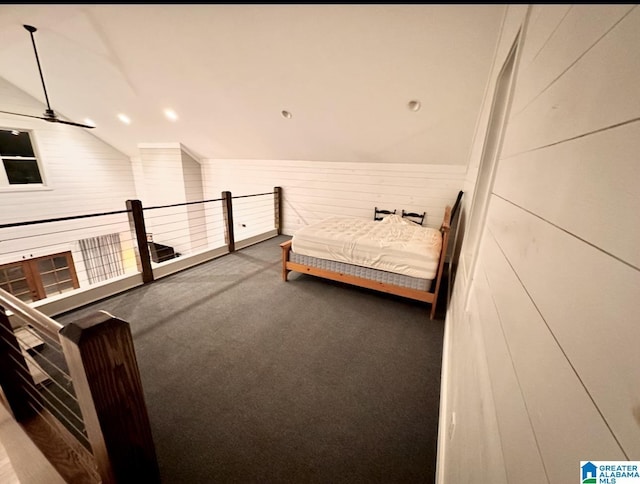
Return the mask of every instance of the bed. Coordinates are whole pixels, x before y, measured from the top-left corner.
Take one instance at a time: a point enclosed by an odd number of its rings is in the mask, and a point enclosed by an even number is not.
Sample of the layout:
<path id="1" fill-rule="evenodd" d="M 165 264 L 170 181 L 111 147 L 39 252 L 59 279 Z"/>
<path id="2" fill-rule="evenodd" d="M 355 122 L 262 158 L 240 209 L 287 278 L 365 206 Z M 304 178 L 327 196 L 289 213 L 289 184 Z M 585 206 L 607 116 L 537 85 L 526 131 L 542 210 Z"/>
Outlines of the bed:
<path id="1" fill-rule="evenodd" d="M 434 318 L 447 248 L 450 228 L 451 207 L 447 206 L 439 229 L 423 227 L 397 214 L 386 215 L 380 222 L 352 217 L 331 217 L 299 229 L 289 241 L 282 243 L 282 278 L 286 282 L 291 271 L 312 275 L 425 302 L 431 304 L 430 319 Z"/>

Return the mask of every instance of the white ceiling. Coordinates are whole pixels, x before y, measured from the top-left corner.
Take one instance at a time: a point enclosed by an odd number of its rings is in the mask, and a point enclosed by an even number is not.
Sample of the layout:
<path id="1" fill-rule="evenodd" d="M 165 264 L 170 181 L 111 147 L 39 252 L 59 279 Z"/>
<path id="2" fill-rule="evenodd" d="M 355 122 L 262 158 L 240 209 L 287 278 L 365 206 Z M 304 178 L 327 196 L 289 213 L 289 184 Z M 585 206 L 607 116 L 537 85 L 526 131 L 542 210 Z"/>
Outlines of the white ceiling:
<path id="1" fill-rule="evenodd" d="M 91 132 L 129 156 L 137 156 L 139 143 L 181 143 L 197 157 L 227 159 L 280 159 L 363 162 L 466 164 L 505 7 L 501 5 L 219 5 L 215 4 L 33 5 L 0 5 L 0 76 L 44 103 L 44 97 L 30 37 L 23 24 L 38 27 L 34 35 L 52 109 L 62 118 L 80 122 L 89 117 L 98 125 Z M 162 109 L 173 108 L 180 118 L 175 123 L 166 119 Z M 407 108 L 408 101 L 419 100 L 423 107 L 415 113 Z M 133 121 L 128 127 L 117 119 L 117 113 L 126 113 Z M 281 117 L 282 109 L 292 112 L 291 120 Z"/>

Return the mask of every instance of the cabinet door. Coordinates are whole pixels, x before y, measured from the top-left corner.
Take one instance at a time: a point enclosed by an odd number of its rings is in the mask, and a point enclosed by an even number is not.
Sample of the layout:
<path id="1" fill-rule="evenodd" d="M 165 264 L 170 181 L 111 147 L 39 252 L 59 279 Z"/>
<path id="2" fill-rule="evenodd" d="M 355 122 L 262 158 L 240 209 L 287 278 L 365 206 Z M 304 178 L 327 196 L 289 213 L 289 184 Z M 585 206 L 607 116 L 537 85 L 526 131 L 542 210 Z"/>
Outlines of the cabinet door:
<path id="1" fill-rule="evenodd" d="M 70 252 L 66 252 L 13 263 L 0 266 L 0 288 L 12 294 L 25 302 L 30 302 L 72 290 L 79 287 L 72 256 Z"/>

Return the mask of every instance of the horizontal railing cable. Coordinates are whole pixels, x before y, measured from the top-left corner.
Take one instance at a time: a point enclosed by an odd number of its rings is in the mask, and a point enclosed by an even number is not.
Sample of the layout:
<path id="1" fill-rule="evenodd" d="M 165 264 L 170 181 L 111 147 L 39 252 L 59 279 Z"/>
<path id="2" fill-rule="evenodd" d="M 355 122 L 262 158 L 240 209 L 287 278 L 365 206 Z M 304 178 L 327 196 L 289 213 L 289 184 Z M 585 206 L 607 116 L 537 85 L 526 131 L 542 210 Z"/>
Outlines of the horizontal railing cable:
<path id="1" fill-rule="evenodd" d="M 230 197 L 235 200 L 236 199 L 237 199 L 262 196 L 270 195 L 274 196 L 274 192 L 264 192 L 266 193 L 254 194 L 247 195 L 235 196 Z"/>
<path id="2" fill-rule="evenodd" d="M 39 393 L 42 397 L 48 403 L 53 407 L 57 407 L 51 402 L 53 401 L 44 397 L 43 391 L 45 391 L 55 399 L 58 403 L 61 406 L 67 410 L 70 416 L 71 416 L 76 420 L 84 427 L 84 422 L 78 410 L 71 409 L 62 399 L 50 390 L 44 382 L 39 385 L 40 389 Z M 23 376 L 20 377 L 29 384 Z M 52 379 L 48 381 L 51 382 L 57 383 Z M 73 401 L 77 403 L 77 399 L 74 398 Z M 64 390 L 59 384 L 58 387 Z M 67 421 L 68 423 L 72 424 L 68 419 Z M 76 430 L 79 430 L 75 425 Z"/>
<path id="3" fill-rule="evenodd" d="M 100 216 L 112 215 L 132 212 L 129 210 L 118 210 L 120 211 L 102 212 L 104 213 L 87 214 L 71 216 L 37 220 L 24 222 L 19 222 L 4 224 L 0 224 L 0 229 L 38 224 L 72 220 L 88 218 Z"/>
<path id="4" fill-rule="evenodd" d="M 25 351 L 20 353 L 24 357 L 28 357 L 31 361 L 35 362 L 38 366 L 49 378 L 52 383 L 58 387 L 72 399 L 77 402 L 77 397 L 73 394 L 59 382 L 49 373 L 46 372 L 39 362 Z M 72 383 L 70 376 L 63 370 L 61 370 L 58 366 L 54 364 L 49 360 L 43 357 L 44 360 L 59 371 L 60 374 L 64 377 L 68 384 Z M 25 367 L 10 354 L 9 353 L 9 357 L 24 370 L 31 373 L 29 369 Z M 6 337 L 0 335 L 0 338 L 10 345 L 10 341 L 5 338 Z M 43 355 L 38 355 L 41 357 Z"/>
<path id="5" fill-rule="evenodd" d="M 30 394 L 28 395 L 34 398 L 41 398 L 48 403 L 51 407 L 56 409 L 59 414 L 63 417 L 65 421 L 77 431 L 83 434 L 83 430 L 79 429 L 76 425 L 69 421 L 57 407 L 47 398 L 43 394 L 38 388 L 21 373 L 16 374 L 24 381 L 25 386 L 21 387 Z M 72 416 L 82 424 L 85 424 L 81 416 L 65 404 L 54 394 L 43 385 L 41 385 L 43 389 L 45 389 L 59 402 L 69 411 Z M 10 353 L 9 357 L 24 371 L 30 374 L 29 368 L 27 368 L 12 355 Z M 28 390 L 32 390 L 39 396 L 36 397 Z M 78 401 L 74 397 L 74 401 Z M 83 429 L 84 425 L 82 425 Z"/>
<path id="6" fill-rule="evenodd" d="M 89 452 L 92 452 L 92 448 L 87 435 L 86 429 L 81 432 L 77 433 L 75 436 L 78 440 L 80 444 L 84 446 Z M 27 402 L 34 412 L 42 415 L 44 410 L 49 410 L 41 402 L 35 401 L 40 407 L 40 409 L 36 409 L 32 401 Z M 49 427 L 55 433 L 59 433 L 59 429 L 54 426 L 46 417 L 42 419 Z"/>
<path id="7" fill-rule="evenodd" d="M 207 215 L 206 210 L 190 211 L 181 210 L 169 213 L 157 212 L 152 215 L 145 214 L 145 222 L 161 219 L 170 219 L 179 220 L 186 216 L 201 218 L 211 217 L 211 215 Z M 152 223 L 157 224 L 157 221 Z"/>
<path id="8" fill-rule="evenodd" d="M 143 211 L 149 210 L 153 210 L 157 209 L 174 207 L 190 205 L 203 203 L 221 201 L 222 199 L 220 198 L 218 199 L 213 199 L 197 201 L 177 203 L 175 204 L 162 205 L 147 207 L 143 207 Z"/>
<path id="9" fill-rule="evenodd" d="M 49 243 L 49 244 L 38 246 L 31 246 L 27 249 L 30 251 L 35 251 L 39 249 L 45 249 L 51 247 L 56 248 L 62 243 L 53 244 Z M 25 249 L 15 249 L 17 250 L 6 251 L 1 254 L 5 256 L 8 254 L 17 253 L 24 253 Z M 131 238 L 132 239 L 126 239 L 120 241 L 122 242 L 131 242 L 135 240 Z M 27 239 L 31 237 L 23 237 Z M 71 242 L 77 242 L 75 240 Z M 18 239 L 13 239 L 16 240 Z"/>
<path id="10" fill-rule="evenodd" d="M 32 235 L 16 237 L 4 238 L 1 239 L 2 242 L 7 242 L 16 240 L 27 239 L 37 237 L 42 237 L 80 231 L 85 231 L 89 229 L 102 228 L 109 226 L 120 226 L 124 223 L 128 223 L 128 221 L 119 221 L 106 223 L 95 225 L 89 225 L 83 226 L 79 228 L 74 228 L 54 231 L 48 232 L 43 232 L 36 235 Z"/>
<path id="11" fill-rule="evenodd" d="M 46 343 L 47 347 L 57 352 L 58 354 L 63 355 L 63 352 L 61 347 L 59 341 L 53 338 L 49 335 L 44 333 L 37 332 L 37 331 L 27 324 L 27 325 L 20 327 L 27 331 L 34 336 L 38 338 L 46 338 L 50 343 Z M 18 337 L 15 333 L 13 334 Z"/>
<path id="12" fill-rule="evenodd" d="M 71 379 L 70 375 L 66 371 L 62 369 L 54 363 L 45 357 L 46 356 L 40 355 L 41 357 L 62 374 L 70 381 Z M 28 342 L 23 338 L 14 332 L 13 333 L 17 340 L 22 343 L 23 348 L 28 348 L 29 346 Z M 56 351 L 59 355 L 64 356 L 63 352 L 54 348 L 51 344 L 47 344 L 47 348 L 49 348 L 54 351 Z M 35 333 L 31 333 L 38 337 L 41 335 Z M 2 326 L 6 331 L 10 331 L 3 326 Z"/>
<path id="13" fill-rule="evenodd" d="M 69 431 L 75 431 L 76 436 L 86 448 L 90 449 L 91 447 L 87 434 L 86 429 L 84 426 L 80 429 L 67 419 L 62 412 L 53 406 L 47 401 L 51 406 L 45 406 L 36 395 L 31 392 L 29 388 L 24 387 L 26 393 L 28 393 L 31 398 L 28 402 L 34 411 L 40 414 L 42 414 L 43 409 L 58 415 L 54 415 Z M 40 406 L 40 410 L 33 407 L 33 402 Z M 52 426 L 54 431 L 58 432 L 58 429 Z M 62 423 L 63 419 L 67 424 Z M 42 394 L 38 394 L 42 399 Z"/>

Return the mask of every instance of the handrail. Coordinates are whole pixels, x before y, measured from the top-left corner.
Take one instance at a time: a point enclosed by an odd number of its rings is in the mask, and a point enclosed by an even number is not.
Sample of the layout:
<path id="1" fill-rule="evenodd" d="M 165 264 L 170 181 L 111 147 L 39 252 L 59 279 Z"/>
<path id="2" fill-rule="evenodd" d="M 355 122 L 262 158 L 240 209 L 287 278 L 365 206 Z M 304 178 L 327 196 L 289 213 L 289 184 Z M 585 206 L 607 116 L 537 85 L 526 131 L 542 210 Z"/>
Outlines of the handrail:
<path id="1" fill-rule="evenodd" d="M 59 341 L 59 330 L 63 328 L 63 325 L 33 308 L 16 297 L 0 288 L 0 306 L 10 310 L 17 316 L 36 327 L 37 329 L 46 333 L 56 341 Z"/>

